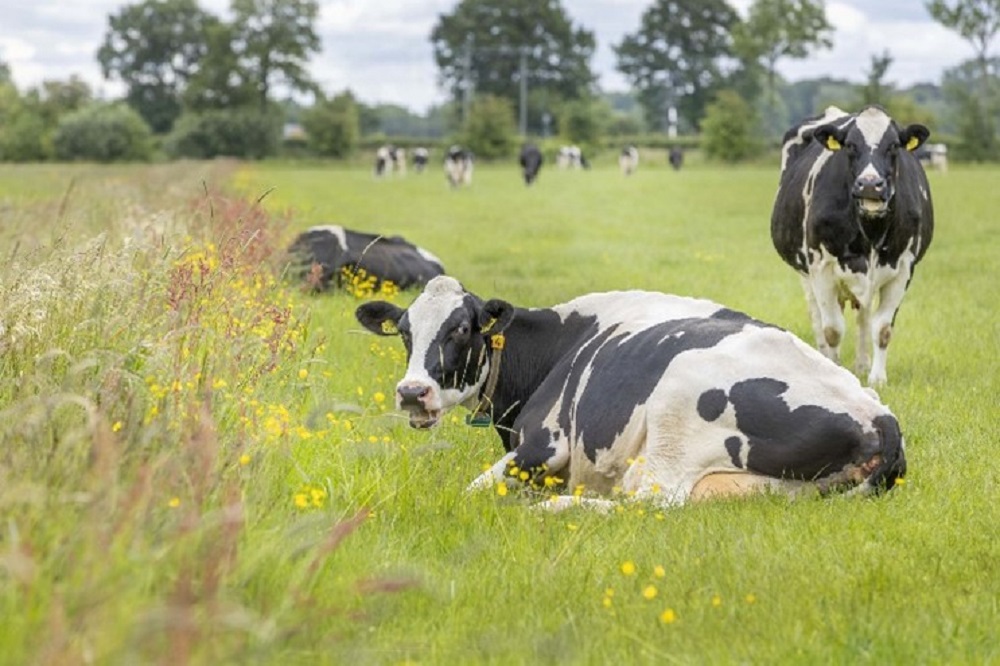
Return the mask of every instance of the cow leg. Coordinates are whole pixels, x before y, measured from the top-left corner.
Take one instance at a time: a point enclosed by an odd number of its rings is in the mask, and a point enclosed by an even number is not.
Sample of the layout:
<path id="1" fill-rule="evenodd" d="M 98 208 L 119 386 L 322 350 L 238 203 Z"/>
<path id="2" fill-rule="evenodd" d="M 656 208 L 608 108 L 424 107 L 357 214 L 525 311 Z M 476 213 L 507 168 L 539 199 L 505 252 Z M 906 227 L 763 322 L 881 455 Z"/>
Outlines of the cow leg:
<path id="1" fill-rule="evenodd" d="M 819 350 L 830 359 L 839 363 L 839 356 L 840 346 L 845 329 L 845 320 L 838 296 L 836 279 L 833 273 L 832 265 L 823 265 L 810 275 L 810 282 L 812 289 L 812 293 L 819 316 L 821 336 L 819 339 L 825 342 L 825 348 L 822 344 L 818 345 Z"/>
<path id="2" fill-rule="evenodd" d="M 565 468 L 569 460 L 569 448 L 564 438 L 558 437 L 553 441 L 546 437 L 525 438 L 520 445 L 505 455 L 488 470 L 475 479 L 468 487 L 468 491 L 482 490 L 493 486 L 501 481 L 513 479 L 519 482 L 535 482 L 543 481 L 545 477 L 556 476 Z"/>
<path id="3" fill-rule="evenodd" d="M 490 488 L 506 478 L 506 474 L 516 453 L 512 451 L 506 454 L 496 463 L 471 482 L 467 488 L 467 492 L 479 491 Z"/>
<path id="4" fill-rule="evenodd" d="M 906 292 L 910 275 L 909 265 L 902 265 L 897 274 L 879 289 L 879 304 L 872 317 L 871 324 L 871 337 L 873 349 L 873 360 L 871 370 L 868 376 L 868 385 L 873 386 L 881 386 L 887 382 L 886 364 L 887 360 L 887 350 L 891 337 L 894 318 Z"/>
<path id="5" fill-rule="evenodd" d="M 857 313 L 857 333 L 858 337 L 855 358 L 855 373 L 860 377 L 865 376 L 869 371 L 871 367 L 872 336 L 871 325 L 870 308 L 868 304 L 863 303 L 858 306 Z"/>
<path id="6" fill-rule="evenodd" d="M 830 357 L 830 350 L 823 333 L 823 327 L 821 314 L 813 289 L 812 279 L 808 276 L 802 276 L 801 280 L 813 331 L 816 342 L 817 349 L 826 356 Z"/>

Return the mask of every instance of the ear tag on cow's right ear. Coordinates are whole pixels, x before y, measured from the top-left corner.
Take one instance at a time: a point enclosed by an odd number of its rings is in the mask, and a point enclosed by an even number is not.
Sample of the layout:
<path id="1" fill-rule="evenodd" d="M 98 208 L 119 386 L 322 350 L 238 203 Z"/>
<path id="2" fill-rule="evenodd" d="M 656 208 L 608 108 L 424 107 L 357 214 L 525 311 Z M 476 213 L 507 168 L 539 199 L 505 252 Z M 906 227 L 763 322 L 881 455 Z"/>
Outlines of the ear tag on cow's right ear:
<path id="1" fill-rule="evenodd" d="M 841 149 L 841 144 L 837 139 L 832 136 L 828 136 L 826 142 L 826 146 L 829 150 L 833 151 L 837 151 Z"/>
<path id="2" fill-rule="evenodd" d="M 907 151 L 912 151 L 916 149 L 919 145 L 920 141 L 917 137 L 913 136 L 907 142 L 906 147 L 905 145 Z"/>
<path id="3" fill-rule="evenodd" d="M 399 331 L 395 323 L 390 320 L 386 319 L 381 322 L 381 327 L 383 334 L 388 335 L 395 335 L 399 333 Z"/>

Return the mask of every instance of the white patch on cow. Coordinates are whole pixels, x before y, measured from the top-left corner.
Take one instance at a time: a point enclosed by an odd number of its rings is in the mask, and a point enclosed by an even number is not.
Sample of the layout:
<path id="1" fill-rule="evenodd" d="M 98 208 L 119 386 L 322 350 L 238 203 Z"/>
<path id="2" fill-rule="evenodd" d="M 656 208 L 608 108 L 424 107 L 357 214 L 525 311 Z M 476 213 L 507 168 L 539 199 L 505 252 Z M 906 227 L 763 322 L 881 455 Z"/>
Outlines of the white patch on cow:
<path id="1" fill-rule="evenodd" d="M 922 197 L 925 201 L 929 199 L 929 194 L 926 188 L 921 184 L 920 186 L 919 184 L 919 191 Z"/>
<path id="2" fill-rule="evenodd" d="M 347 249 L 346 233 L 344 227 L 337 225 L 322 225 L 318 226 L 314 226 L 307 231 L 323 231 L 329 233 L 335 236 L 341 248 L 345 250 Z"/>
<path id="3" fill-rule="evenodd" d="M 443 267 L 443 264 L 439 258 L 432 253 L 421 247 L 416 247 L 416 250 L 420 256 L 427 260 L 432 262 L 438 264 L 439 267 Z"/>
<path id="4" fill-rule="evenodd" d="M 856 125 L 861 132 L 866 143 L 872 150 L 876 149 L 882 139 L 889 130 L 891 126 L 892 119 L 882 111 L 874 107 L 868 107 L 858 114 L 856 118 Z"/>
<path id="5" fill-rule="evenodd" d="M 822 125 L 831 123 L 841 118 L 850 116 L 851 115 L 835 106 L 830 105 L 826 108 L 822 116 L 816 119 L 802 124 L 797 130 L 796 135 L 785 142 L 782 148 L 781 171 L 783 173 L 786 167 L 792 147 L 805 144 L 804 134 Z"/>
<path id="6" fill-rule="evenodd" d="M 879 180 L 883 178 L 875 167 L 873 163 L 869 161 L 869 162 L 859 174 L 859 179 L 872 180 Z"/>
<path id="7" fill-rule="evenodd" d="M 635 290 L 631 291 L 607 292 L 582 296 L 552 308 L 564 322 L 574 314 L 586 317 L 596 317 L 601 331 L 611 325 L 619 325 L 623 331 L 636 331 L 653 324 L 684 318 L 709 316 L 724 307 L 710 300 Z"/>

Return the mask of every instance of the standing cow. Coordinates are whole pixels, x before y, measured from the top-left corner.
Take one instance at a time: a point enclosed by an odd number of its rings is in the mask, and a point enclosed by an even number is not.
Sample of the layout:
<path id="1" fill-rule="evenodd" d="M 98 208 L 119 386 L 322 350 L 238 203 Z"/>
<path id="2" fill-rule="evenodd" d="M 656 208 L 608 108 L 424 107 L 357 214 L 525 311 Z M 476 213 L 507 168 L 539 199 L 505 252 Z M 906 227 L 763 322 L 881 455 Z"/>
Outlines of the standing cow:
<path id="1" fill-rule="evenodd" d="M 637 169 L 639 162 L 639 152 L 635 146 L 630 145 L 623 148 L 619 156 L 619 165 L 621 173 L 626 176 L 630 175 Z"/>
<path id="2" fill-rule="evenodd" d="M 683 164 L 684 157 L 682 149 L 676 146 L 669 148 L 668 155 L 668 162 L 675 171 L 679 171 Z"/>
<path id="3" fill-rule="evenodd" d="M 857 378 L 790 333 L 705 300 L 638 291 L 589 294 L 550 308 L 521 309 L 501 300 L 482 301 L 450 276 L 433 279 L 407 309 L 379 300 L 358 307 L 357 320 L 376 335 L 400 335 L 408 356 L 407 371 L 396 387 L 396 406 L 407 411 L 412 428 L 430 428 L 457 404 L 473 410 L 473 423 L 492 424 L 508 452 L 470 487 L 483 488 L 505 479 L 574 491 L 579 486 L 606 495 L 616 488 L 673 505 L 715 494 L 741 494 L 758 488 L 791 493 L 809 485 L 823 492 L 850 487 L 860 494 L 891 486 L 905 471 L 904 442 L 895 416 Z M 574 502 L 573 496 L 565 495 L 555 506 Z"/>
<path id="4" fill-rule="evenodd" d="M 429 161 L 429 152 L 427 148 L 423 147 L 418 147 L 413 150 L 413 162 L 415 170 L 419 173 L 422 173 L 425 169 Z"/>
<path id="5" fill-rule="evenodd" d="M 406 162 L 405 149 L 390 144 L 379 147 L 376 153 L 376 158 L 374 170 L 376 176 L 380 177 L 394 172 L 401 175 L 406 173 Z"/>
<path id="6" fill-rule="evenodd" d="M 785 134 L 782 152 L 782 172 L 771 220 L 772 242 L 783 259 L 801 274 L 817 345 L 825 355 L 836 361 L 845 329 L 843 309 L 847 302 L 857 309 L 858 341 L 855 368 L 872 386 L 886 383 L 886 355 L 896 314 L 917 264 L 931 243 L 933 231 L 933 209 L 927 177 L 913 153 L 930 136 L 927 127 L 917 124 L 900 127 L 881 107 L 871 105 L 852 115 L 831 106 L 822 116 L 805 121 Z"/>
<path id="7" fill-rule="evenodd" d="M 473 169 L 473 154 L 468 150 L 456 145 L 452 145 L 448 150 L 446 154 L 444 163 L 446 176 L 452 188 L 471 184 Z"/>
<path id="8" fill-rule="evenodd" d="M 543 155 L 536 145 L 527 142 L 522 148 L 519 157 L 519 161 L 524 179 L 526 185 L 531 185 L 537 177 L 543 163 Z"/>

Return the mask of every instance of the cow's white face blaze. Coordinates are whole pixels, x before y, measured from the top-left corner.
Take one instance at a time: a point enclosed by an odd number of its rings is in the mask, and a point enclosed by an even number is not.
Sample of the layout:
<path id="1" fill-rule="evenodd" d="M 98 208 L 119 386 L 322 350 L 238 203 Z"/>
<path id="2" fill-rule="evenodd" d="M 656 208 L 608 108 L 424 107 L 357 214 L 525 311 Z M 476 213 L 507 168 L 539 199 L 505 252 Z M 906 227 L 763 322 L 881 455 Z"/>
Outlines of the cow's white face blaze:
<path id="1" fill-rule="evenodd" d="M 417 428 L 433 427 L 450 408 L 475 400 L 488 372 L 488 361 L 479 322 L 482 305 L 478 299 L 464 290 L 458 281 L 446 276 L 439 276 L 430 281 L 421 295 L 405 310 L 384 302 L 371 302 L 359 307 L 356 314 L 358 320 L 370 330 L 383 335 L 399 333 L 407 352 L 407 370 L 396 386 L 396 405 L 409 413 L 410 425 Z"/>
<path id="2" fill-rule="evenodd" d="M 897 162 L 900 150 L 914 151 L 928 138 L 930 132 L 922 125 L 914 124 L 900 129 L 884 110 L 876 106 L 870 106 L 859 112 L 854 122 L 839 126 L 831 124 L 816 127 L 813 137 L 830 151 L 844 151 L 850 164 L 851 192 L 860 213 L 864 218 L 878 218 L 886 215 L 891 205 L 895 192 L 898 167 Z"/>

